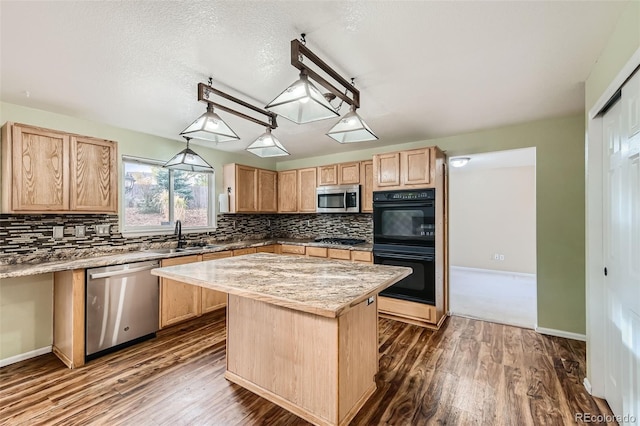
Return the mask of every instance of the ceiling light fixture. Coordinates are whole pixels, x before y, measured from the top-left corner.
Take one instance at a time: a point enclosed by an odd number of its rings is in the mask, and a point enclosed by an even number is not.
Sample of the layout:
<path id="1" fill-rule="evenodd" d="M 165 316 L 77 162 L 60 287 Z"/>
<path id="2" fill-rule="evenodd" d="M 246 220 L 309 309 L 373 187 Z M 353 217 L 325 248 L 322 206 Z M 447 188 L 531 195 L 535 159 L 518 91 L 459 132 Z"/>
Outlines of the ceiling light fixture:
<path id="1" fill-rule="evenodd" d="M 180 134 L 210 141 L 221 142 L 240 139 L 218 115 L 213 112 L 214 107 L 265 127 L 267 131 L 245 149 L 259 157 L 268 157 L 290 155 L 280 142 L 271 134 L 271 130 L 277 129 L 276 113 L 262 109 L 251 104 L 212 87 L 213 81 L 209 77 L 209 84 L 198 83 L 198 101 L 207 103 L 207 112 L 200 117 Z M 250 110 L 266 116 L 268 121 L 264 121 L 216 102 L 209 99 L 211 95 L 216 95 Z"/>
<path id="2" fill-rule="evenodd" d="M 238 136 L 215 112 L 212 104 L 207 104 L 207 111 L 197 119 L 179 134 L 183 136 L 214 142 L 226 142 L 240 139 Z"/>
<path id="3" fill-rule="evenodd" d="M 455 158 L 451 158 L 449 162 L 452 167 L 456 167 L 457 168 L 465 166 L 470 160 L 470 157 L 457 157 Z"/>
<path id="4" fill-rule="evenodd" d="M 195 172 L 213 173 L 214 169 L 211 165 L 199 156 L 199 155 L 189 148 L 190 137 L 185 137 L 187 144 L 186 148 L 175 155 L 175 156 L 165 163 L 163 167 L 172 169 Z"/>
<path id="5" fill-rule="evenodd" d="M 266 127 L 266 132 L 259 137 L 250 145 L 245 149 L 248 151 L 260 157 L 273 157 L 290 155 L 288 152 L 276 137 L 271 134 L 271 127 Z"/>
<path id="6" fill-rule="evenodd" d="M 377 137 L 358 115 L 355 110 L 360 107 L 360 92 L 355 88 L 353 81 L 350 83 L 310 50 L 307 46 L 304 32 L 299 40 L 291 40 L 291 64 L 300 70 L 300 78 L 286 89 L 265 107 L 298 124 L 306 123 L 339 116 L 337 110 L 331 105 L 330 100 L 337 98 L 351 106 L 351 110 L 326 134 L 341 143 L 366 141 L 379 139 Z M 344 93 L 333 84 L 303 62 L 305 57 L 320 70 L 344 88 Z M 309 80 L 313 80 L 330 92 L 322 94 Z"/>

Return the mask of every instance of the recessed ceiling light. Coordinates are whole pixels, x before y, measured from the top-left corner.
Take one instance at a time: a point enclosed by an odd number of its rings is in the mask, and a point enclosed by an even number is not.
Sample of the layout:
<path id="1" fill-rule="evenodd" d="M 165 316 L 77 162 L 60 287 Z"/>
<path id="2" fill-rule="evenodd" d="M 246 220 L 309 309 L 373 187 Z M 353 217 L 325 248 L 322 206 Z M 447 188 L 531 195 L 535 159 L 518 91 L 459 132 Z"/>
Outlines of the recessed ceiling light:
<path id="1" fill-rule="evenodd" d="M 470 160 L 470 158 L 468 157 L 458 157 L 454 158 L 451 158 L 449 162 L 452 167 L 456 167 L 457 168 L 465 166 Z"/>

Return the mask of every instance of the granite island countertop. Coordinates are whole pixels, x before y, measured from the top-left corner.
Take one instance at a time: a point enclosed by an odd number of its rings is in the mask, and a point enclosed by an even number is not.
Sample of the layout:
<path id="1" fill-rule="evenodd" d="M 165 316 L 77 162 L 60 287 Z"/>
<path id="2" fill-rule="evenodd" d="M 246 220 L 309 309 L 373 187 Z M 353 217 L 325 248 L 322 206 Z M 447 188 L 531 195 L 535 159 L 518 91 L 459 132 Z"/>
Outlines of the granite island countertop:
<path id="1" fill-rule="evenodd" d="M 152 269 L 152 274 L 171 279 L 269 303 L 275 305 L 332 318 L 338 317 L 355 305 L 378 293 L 412 273 L 412 268 L 317 258 L 299 257 L 295 258 L 268 253 L 258 253 L 201 262 Z"/>
<path id="2" fill-rule="evenodd" d="M 112 254 L 100 254 L 105 252 L 89 251 L 78 254 L 76 250 L 71 250 L 67 258 L 58 258 L 54 260 L 49 260 L 45 258 L 37 258 L 12 264 L 0 265 L 0 279 L 27 276 L 76 269 L 82 269 L 161 259 L 216 252 L 276 244 L 285 244 L 310 246 L 362 251 L 372 251 L 372 244 L 364 244 L 356 246 L 348 246 L 316 242 L 311 239 L 302 240 L 298 239 L 280 239 L 248 240 L 229 242 L 220 242 L 204 247 L 189 247 L 184 251 L 169 253 L 162 253 L 156 252 L 157 248 L 126 250 L 126 247 L 118 248 L 119 252 Z"/>

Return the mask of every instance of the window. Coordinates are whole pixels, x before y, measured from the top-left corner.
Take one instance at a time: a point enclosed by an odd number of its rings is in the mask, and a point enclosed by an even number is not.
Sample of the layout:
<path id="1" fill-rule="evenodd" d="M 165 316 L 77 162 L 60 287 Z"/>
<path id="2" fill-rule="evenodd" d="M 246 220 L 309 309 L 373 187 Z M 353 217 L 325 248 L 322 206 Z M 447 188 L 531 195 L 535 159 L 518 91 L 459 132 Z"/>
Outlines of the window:
<path id="1" fill-rule="evenodd" d="M 153 160 L 123 156 L 123 188 L 124 200 L 122 210 L 122 227 L 124 232 L 173 231 L 176 220 L 180 220 L 184 229 L 198 229 L 202 230 L 215 227 L 213 201 L 214 173 L 207 173 L 191 172 L 162 168 L 163 162 Z"/>

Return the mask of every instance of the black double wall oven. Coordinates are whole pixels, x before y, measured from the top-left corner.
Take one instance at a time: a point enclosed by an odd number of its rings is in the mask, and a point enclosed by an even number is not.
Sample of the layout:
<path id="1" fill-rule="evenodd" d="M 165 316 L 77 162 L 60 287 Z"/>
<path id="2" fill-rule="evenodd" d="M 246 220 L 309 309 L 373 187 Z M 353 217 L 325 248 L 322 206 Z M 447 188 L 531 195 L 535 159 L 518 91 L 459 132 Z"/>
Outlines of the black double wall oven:
<path id="1" fill-rule="evenodd" d="M 379 264 L 412 267 L 413 273 L 380 293 L 383 296 L 434 305 L 436 296 L 435 285 L 436 268 L 435 249 L 436 225 L 435 188 L 415 190 L 381 191 L 374 192 L 373 199 L 374 247 L 373 246 L 374 263 Z"/>

